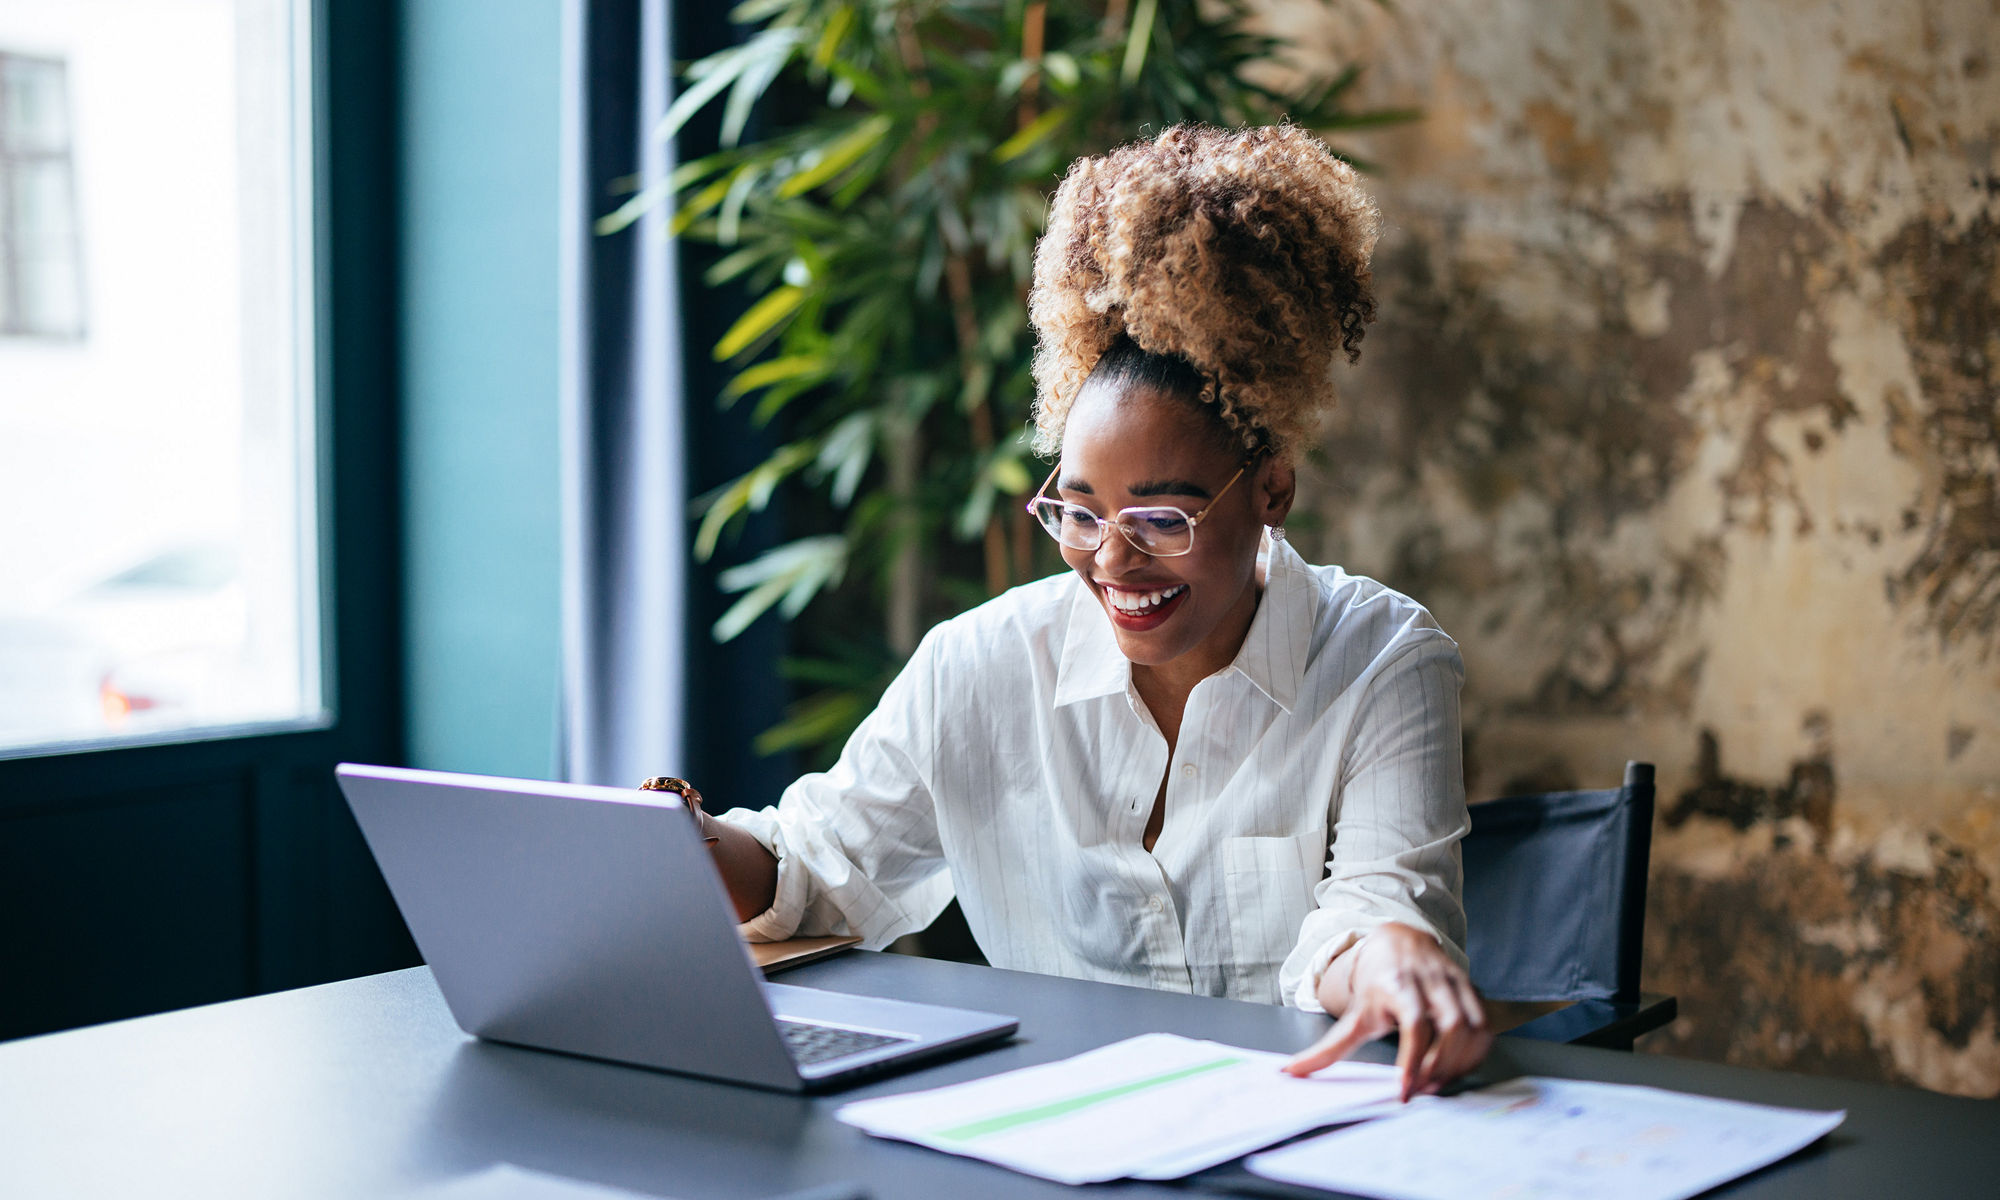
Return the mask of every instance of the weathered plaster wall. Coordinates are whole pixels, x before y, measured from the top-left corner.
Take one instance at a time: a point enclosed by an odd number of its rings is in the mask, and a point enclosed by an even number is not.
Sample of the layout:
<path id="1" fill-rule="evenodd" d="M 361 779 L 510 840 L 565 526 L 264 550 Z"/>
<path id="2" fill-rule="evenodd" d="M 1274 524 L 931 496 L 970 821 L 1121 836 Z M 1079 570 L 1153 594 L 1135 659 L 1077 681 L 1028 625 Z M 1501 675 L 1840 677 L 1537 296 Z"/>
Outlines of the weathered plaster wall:
<path id="1" fill-rule="evenodd" d="M 1368 62 L 1365 101 L 1426 108 L 1423 122 L 1349 142 L 1374 158 L 1389 230 L 1378 255 L 1382 310 L 1326 439 L 1315 494 L 1321 523 L 1298 540 L 1426 600 L 1464 647 L 1471 794 L 1614 783 L 1626 757 L 1656 761 L 1661 785 L 1649 924 L 1647 985 L 1679 994 L 1685 1017 L 1652 1042 L 1673 1053 L 1904 1081 L 1966 1094 L 2000 1095 L 2000 428 L 2000 5 L 1983 0 L 1877 5 L 1778 0 L 1449 0 L 1328 10 L 1310 0 L 1268 0 L 1268 20 L 1310 60 L 1333 51 Z"/>

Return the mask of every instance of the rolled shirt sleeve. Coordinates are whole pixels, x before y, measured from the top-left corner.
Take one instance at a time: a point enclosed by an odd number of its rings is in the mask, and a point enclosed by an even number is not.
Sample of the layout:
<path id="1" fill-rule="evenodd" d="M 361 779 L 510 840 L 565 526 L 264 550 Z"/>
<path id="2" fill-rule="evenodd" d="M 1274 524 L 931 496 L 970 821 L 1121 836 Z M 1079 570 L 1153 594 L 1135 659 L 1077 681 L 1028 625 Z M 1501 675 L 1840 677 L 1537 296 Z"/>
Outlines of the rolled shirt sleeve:
<path id="1" fill-rule="evenodd" d="M 1332 835 L 1327 873 L 1314 890 L 1316 906 L 1302 922 L 1299 939 L 1280 969 L 1280 993 L 1302 1010 L 1322 1011 L 1316 991 L 1329 964 L 1377 926 L 1394 921 L 1431 933 L 1449 957 L 1464 968 L 1465 915 L 1462 904 L 1459 842 L 1470 826 L 1464 794 L 1459 698 L 1464 669 L 1456 645 L 1441 632 L 1425 631 L 1365 681 L 1366 693 L 1356 715 L 1331 816 Z"/>
<path id="2" fill-rule="evenodd" d="M 804 776 L 787 788 L 777 805 L 757 811 L 731 810 L 716 817 L 750 833 L 779 860 L 773 906 L 740 926 L 745 937 L 756 942 L 780 941 L 795 936 L 858 936 L 868 948 L 880 948 L 902 934 L 927 928 L 954 894 L 941 847 L 931 781 L 935 755 L 935 636 L 927 637 L 885 693 L 874 712 L 856 729 L 831 771 Z"/>

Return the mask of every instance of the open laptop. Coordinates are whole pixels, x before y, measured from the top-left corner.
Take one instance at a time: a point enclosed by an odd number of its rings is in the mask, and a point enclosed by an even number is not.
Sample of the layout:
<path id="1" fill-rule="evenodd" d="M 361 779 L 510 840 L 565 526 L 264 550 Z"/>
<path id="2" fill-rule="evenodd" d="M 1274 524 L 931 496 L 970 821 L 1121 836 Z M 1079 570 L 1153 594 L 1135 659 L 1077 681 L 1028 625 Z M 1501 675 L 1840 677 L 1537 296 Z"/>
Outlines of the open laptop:
<path id="1" fill-rule="evenodd" d="M 336 768 L 340 786 L 458 1025 L 481 1038 L 784 1090 L 827 1089 L 1016 1031 L 1013 1017 L 767 983 L 752 962 L 705 844 L 678 798 L 667 794 L 350 764 Z"/>

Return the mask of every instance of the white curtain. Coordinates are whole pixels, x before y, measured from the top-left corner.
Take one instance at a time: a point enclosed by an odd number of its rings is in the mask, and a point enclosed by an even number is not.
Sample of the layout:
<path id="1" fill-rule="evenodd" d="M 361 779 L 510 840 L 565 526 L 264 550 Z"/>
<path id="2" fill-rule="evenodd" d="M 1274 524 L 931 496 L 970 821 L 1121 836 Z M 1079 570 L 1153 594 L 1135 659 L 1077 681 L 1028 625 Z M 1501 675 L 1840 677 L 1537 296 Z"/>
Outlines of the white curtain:
<path id="1" fill-rule="evenodd" d="M 675 251 L 658 210 L 619 234 L 598 237 L 591 224 L 624 200 L 613 181 L 655 182 L 671 171 L 671 147 L 651 135 L 667 101 L 671 58 L 669 0 L 565 0 L 561 287 L 564 552 L 561 770 L 570 781 L 629 787 L 648 775 L 684 773 L 687 558 L 685 423 Z"/>

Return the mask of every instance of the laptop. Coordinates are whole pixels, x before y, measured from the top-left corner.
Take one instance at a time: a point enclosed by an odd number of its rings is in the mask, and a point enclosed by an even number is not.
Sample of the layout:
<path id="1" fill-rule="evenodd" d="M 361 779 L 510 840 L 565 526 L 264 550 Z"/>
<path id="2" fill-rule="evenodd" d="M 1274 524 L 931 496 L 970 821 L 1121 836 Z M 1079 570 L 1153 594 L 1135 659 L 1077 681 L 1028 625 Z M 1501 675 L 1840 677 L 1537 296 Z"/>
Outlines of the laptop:
<path id="1" fill-rule="evenodd" d="M 1014 1017 L 767 983 L 750 958 L 707 847 L 678 798 L 668 794 L 342 763 L 337 781 L 458 1026 L 479 1038 L 787 1091 L 825 1090 L 1008 1035 L 1019 1027 Z"/>

